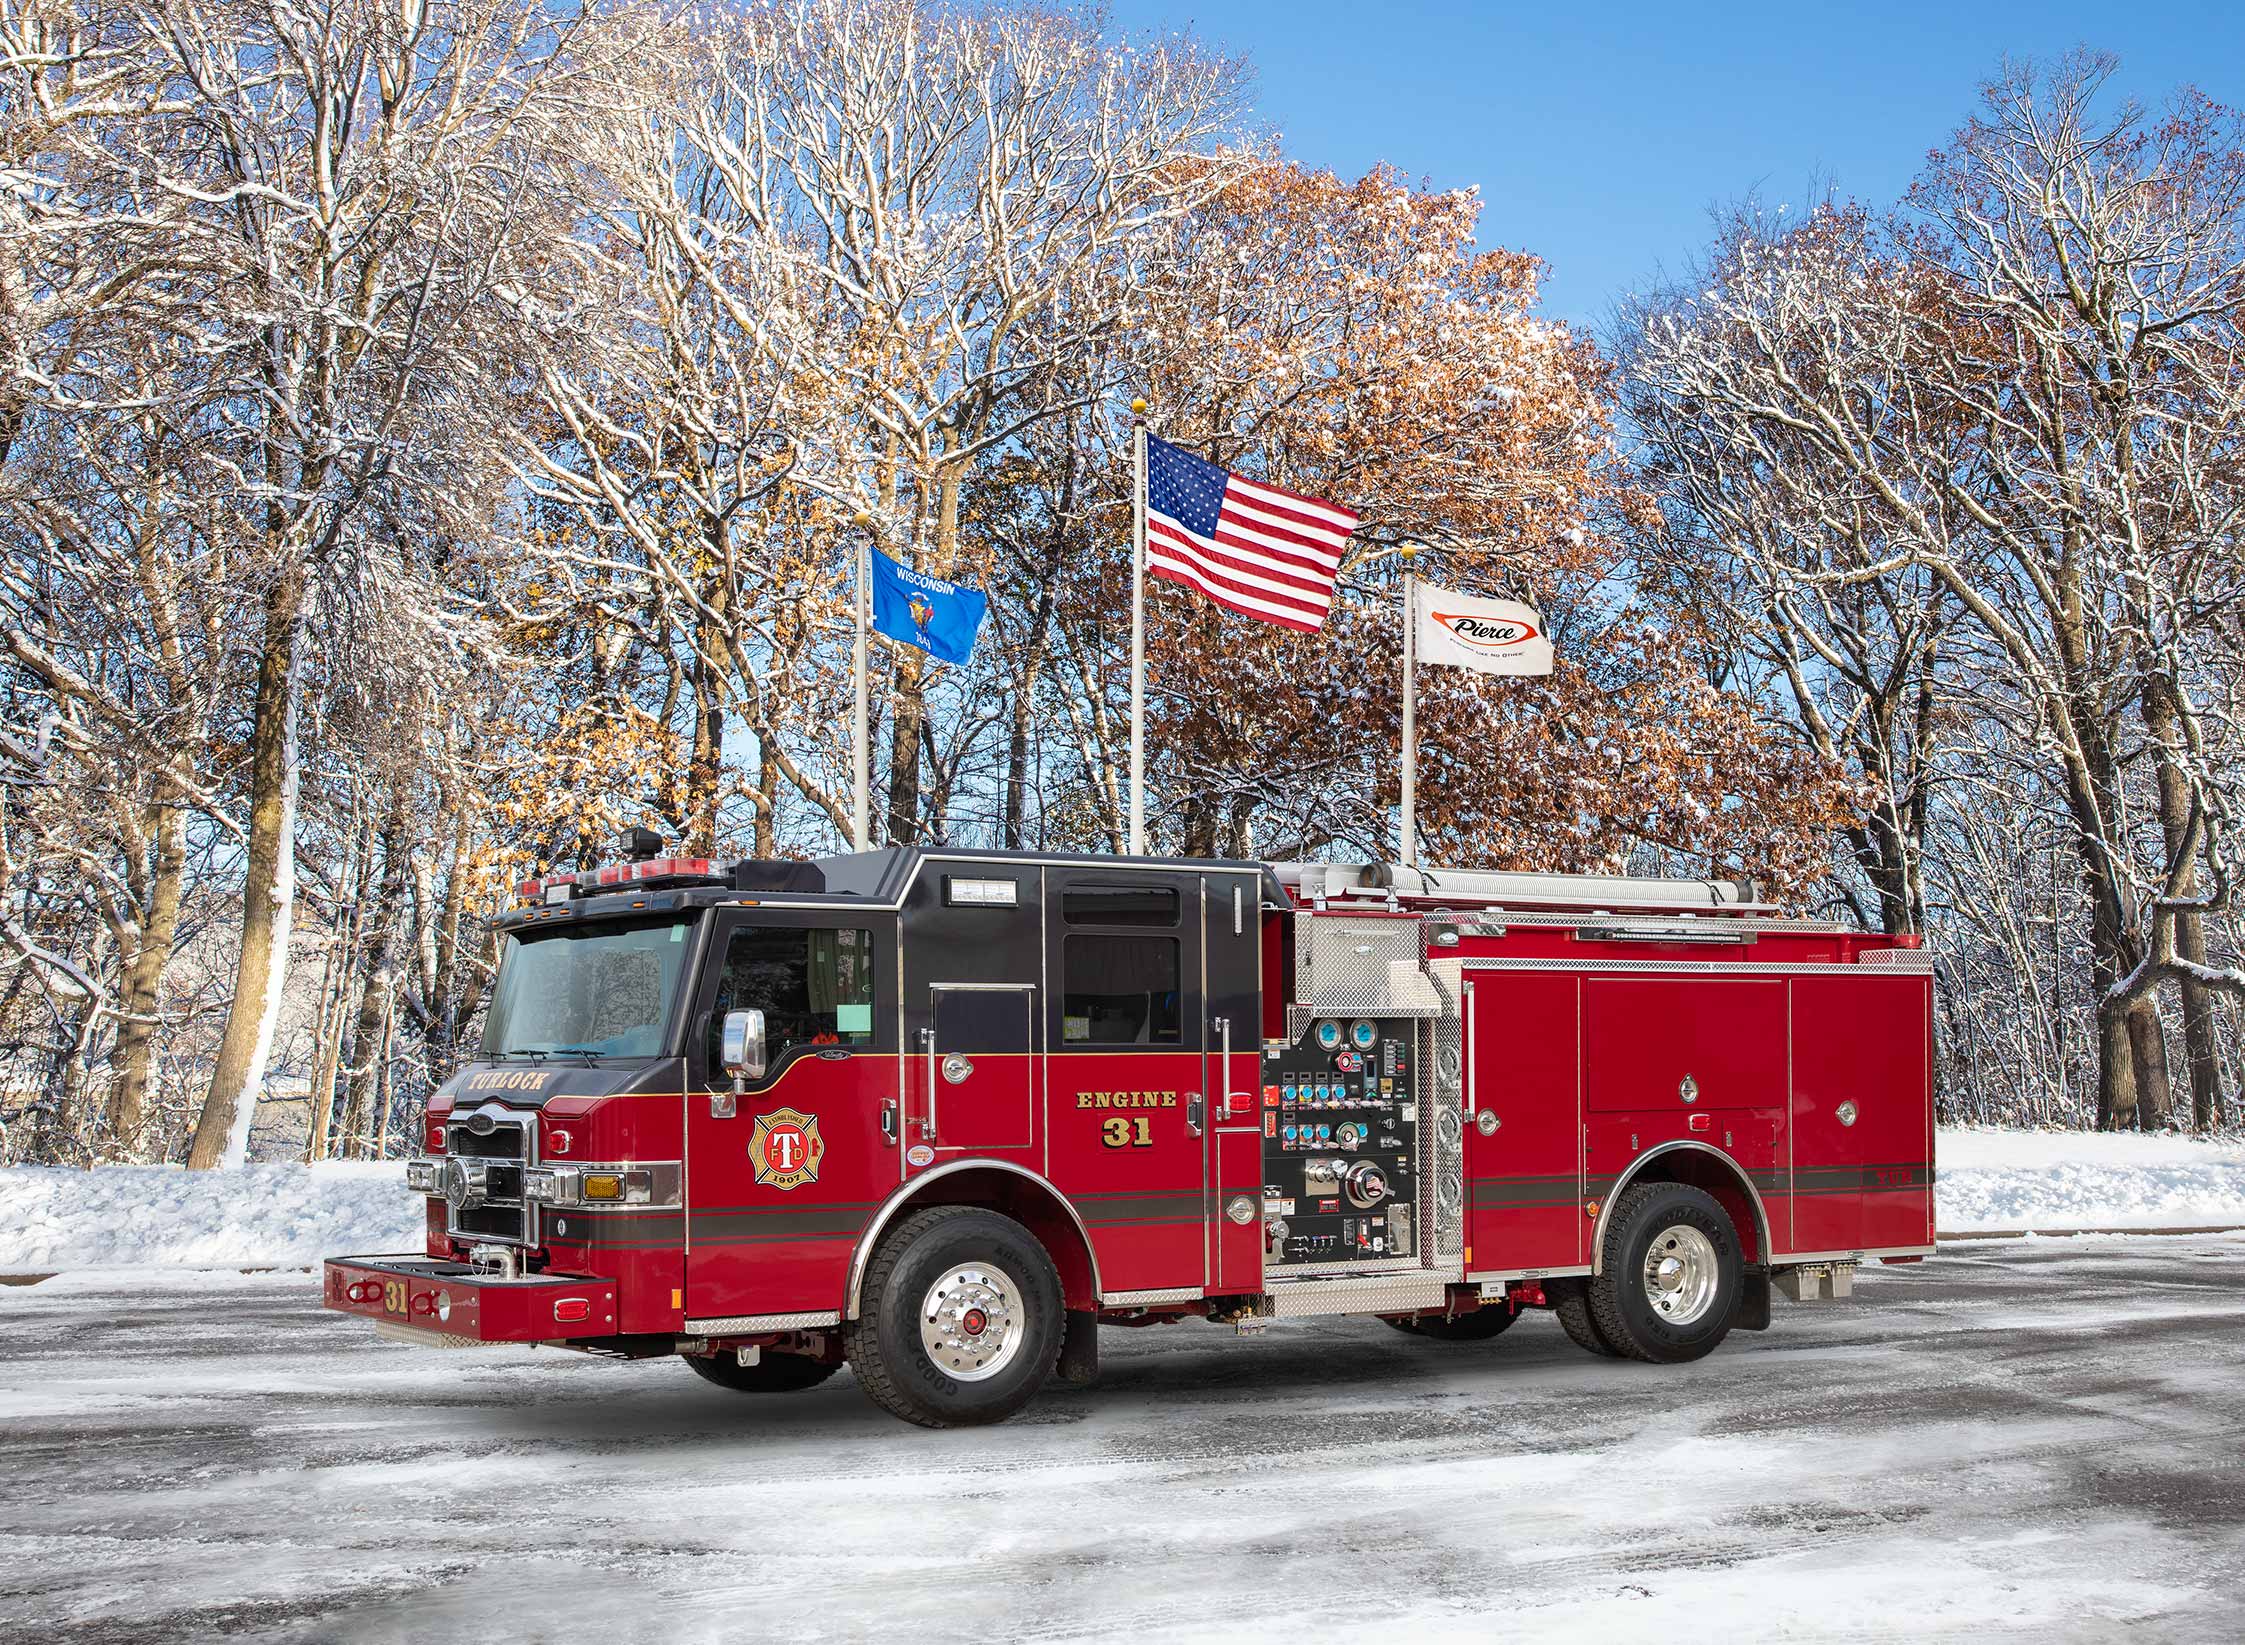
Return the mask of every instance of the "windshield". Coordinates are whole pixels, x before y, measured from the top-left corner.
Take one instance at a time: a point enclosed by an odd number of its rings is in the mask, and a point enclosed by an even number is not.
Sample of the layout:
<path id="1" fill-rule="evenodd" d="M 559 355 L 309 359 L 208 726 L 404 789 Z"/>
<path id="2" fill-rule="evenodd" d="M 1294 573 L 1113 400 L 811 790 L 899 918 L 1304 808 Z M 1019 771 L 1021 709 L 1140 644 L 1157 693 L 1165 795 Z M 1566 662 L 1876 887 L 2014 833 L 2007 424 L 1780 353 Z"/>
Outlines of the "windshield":
<path id="1" fill-rule="evenodd" d="M 690 921 L 627 926 L 568 927 L 509 936 L 480 1051 L 485 1058 L 514 1054 L 577 1054 L 601 1056 L 654 1056 L 664 1051 L 664 1032 L 687 952 Z"/>

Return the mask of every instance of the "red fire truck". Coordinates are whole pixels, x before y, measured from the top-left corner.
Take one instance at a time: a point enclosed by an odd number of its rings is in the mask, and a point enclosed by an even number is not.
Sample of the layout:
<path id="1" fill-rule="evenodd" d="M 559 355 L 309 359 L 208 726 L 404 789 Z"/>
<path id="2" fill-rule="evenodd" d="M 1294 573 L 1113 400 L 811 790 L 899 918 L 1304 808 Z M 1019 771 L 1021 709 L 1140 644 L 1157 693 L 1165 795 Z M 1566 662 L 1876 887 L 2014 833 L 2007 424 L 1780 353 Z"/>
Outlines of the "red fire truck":
<path id="1" fill-rule="evenodd" d="M 1000 1420 L 1052 1376 L 1093 1378 L 1099 1327 L 1362 1313 L 1439 1340 L 1494 1338 L 1528 1308 L 1551 1308 L 1583 1349 L 1648 1362 L 1685 1362 L 1770 1321 L 1773 1289 L 1798 1302 L 1845 1297 L 1863 1261 L 1914 1261 L 1932 1249 L 1931 966 L 1913 942 L 1780 916 L 1745 883 L 896 848 L 802 863 L 681 860 L 644 839 L 633 859 L 522 886 L 477 1058 L 432 1099 L 408 1186 L 428 1197 L 425 1252 L 330 1259 L 324 1301 L 420 1345 L 541 1344 L 633 1358 L 678 1357 L 709 1382 L 751 1393 L 809 1388 L 846 1363 L 882 1407 L 930 1427 Z"/>

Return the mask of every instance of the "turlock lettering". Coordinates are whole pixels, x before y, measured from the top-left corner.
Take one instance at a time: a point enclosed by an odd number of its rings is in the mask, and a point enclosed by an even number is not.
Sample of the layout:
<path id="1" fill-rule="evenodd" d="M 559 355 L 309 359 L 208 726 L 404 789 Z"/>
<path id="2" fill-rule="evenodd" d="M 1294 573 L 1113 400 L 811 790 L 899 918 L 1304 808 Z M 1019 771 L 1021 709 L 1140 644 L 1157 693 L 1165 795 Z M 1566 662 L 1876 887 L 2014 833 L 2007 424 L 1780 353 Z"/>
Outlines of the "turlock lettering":
<path id="1" fill-rule="evenodd" d="M 1077 1106 L 1081 1109 L 1175 1108 L 1178 1104 L 1178 1093 L 1174 1091 L 1162 1092 L 1080 1092 L 1077 1096 Z"/>
<path id="2" fill-rule="evenodd" d="M 553 1076 L 543 1072 L 499 1070 L 473 1074 L 466 1083 L 466 1089 L 473 1091 L 488 1090 L 540 1090 Z"/>

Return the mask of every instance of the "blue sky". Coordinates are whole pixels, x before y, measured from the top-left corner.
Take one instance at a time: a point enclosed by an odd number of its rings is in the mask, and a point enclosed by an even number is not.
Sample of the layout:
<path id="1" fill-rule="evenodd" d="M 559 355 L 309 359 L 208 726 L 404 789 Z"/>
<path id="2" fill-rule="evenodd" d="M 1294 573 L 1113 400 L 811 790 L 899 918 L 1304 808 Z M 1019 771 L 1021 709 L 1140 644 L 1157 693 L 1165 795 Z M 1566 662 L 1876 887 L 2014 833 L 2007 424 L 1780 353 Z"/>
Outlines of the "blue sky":
<path id="1" fill-rule="evenodd" d="M 1891 201 L 1973 106 L 1977 88 L 2006 54 L 2047 57 L 2084 42 L 2121 55 L 2120 88 L 2153 105 L 2186 81 L 2226 102 L 2245 103 L 2245 0 L 2162 0 L 1844 4 L 1650 4 L 1629 0 L 1574 7 L 1283 0 L 1115 0 L 1115 24 L 1132 33 L 1185 29 L 1254 59 L 1256 114 L 1297 159 L 1355 176 L 1383 159 L 1440 187 L 1478 184 L 1483 194 L 1482 242 L 1533 251 L 1553 266 L 1544 294 L 1549 313 L 1581 323 L 1602 322 L 1609 305 L 1706 241 L 1709 205 L 1756 189 L 1773 203 L 1803 200 L 1820 177 L 1846 197 Z"/>

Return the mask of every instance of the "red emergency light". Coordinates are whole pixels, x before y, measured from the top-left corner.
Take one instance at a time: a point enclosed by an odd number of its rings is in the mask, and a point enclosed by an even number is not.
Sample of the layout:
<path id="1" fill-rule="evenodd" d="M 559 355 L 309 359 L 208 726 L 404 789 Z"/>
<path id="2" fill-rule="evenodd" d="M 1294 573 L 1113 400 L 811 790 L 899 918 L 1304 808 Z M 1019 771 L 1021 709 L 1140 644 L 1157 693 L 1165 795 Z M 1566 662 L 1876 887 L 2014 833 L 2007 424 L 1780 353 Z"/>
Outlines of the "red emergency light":
<path id="1" fill-rule="evenodd" d="M 586 891 L 632 884 L 644 884 L 660 880 L 691 879 L 711 880 L 720 878 L 711 860 L 704 858 L 660 857 L 625 863 L 609 863 L 576 875 L 574 882 L 578 889 Z"/>
<path id="2" fill-rule="evenodd" d="M 566 887 L 573 892 L 589 893 L 597 890 L 664 881 L 693 880 L 715 882 L 724 878 L 710 858 L 662 857 L 632 862 L 603 864 L 596 868 L 572 873 L 560 873 L 519 882 L 515 889 L 519 901 L 538 902 L 550 889 Z"/>

